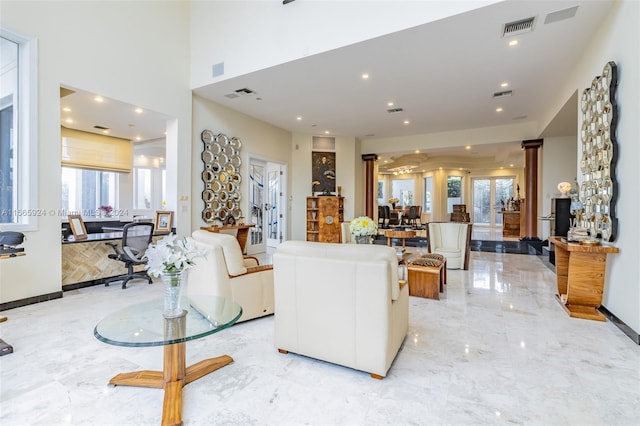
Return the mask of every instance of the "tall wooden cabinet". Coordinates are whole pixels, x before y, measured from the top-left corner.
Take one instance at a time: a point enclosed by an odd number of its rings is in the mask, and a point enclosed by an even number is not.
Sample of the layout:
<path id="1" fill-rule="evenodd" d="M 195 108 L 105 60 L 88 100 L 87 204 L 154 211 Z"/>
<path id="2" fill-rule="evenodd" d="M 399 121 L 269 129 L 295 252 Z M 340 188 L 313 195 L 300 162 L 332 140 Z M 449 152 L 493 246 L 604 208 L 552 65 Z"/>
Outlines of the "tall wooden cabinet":
<path id="1" fill-rule="evenodd" d="M 340 196 L 318 196 L 316 197 L 307 197 L 306 204 L 306 237 L 307 241 L 340 243 L 341 235 L 341 224 L 344 220 L 344 198 Z"/>

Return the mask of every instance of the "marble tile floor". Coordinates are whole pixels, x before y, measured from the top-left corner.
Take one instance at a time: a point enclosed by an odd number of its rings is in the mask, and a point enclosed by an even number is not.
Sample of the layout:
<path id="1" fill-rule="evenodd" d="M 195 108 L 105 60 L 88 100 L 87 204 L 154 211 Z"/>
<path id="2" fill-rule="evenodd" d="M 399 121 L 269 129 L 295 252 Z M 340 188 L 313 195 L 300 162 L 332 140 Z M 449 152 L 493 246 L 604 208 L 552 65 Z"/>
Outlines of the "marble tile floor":
<path id="1" fill-rule="evenodd" d="M 640 420 L 640 348 L 609 322 L 598 322 L 569 318 L 555 300 L 555 275 L 535 256 L 481 252 L 472 252 L 469 271 L 449 270 L 447 291 L 440 301 L 410 297 L 409 332 L 386 378 L 380 381 L 371 379 L 368 374 L 293 354 L 280 355 L 273 346 L 273 316 L 235 325 L 217 334 L 187 343 L 187 364 L 222 354 L 231 354 L 235 362 L 186 386 L 183 396 L 184 425 L 536 425 L 637 425 Z M 117 373 L 145 369 L 161 369 L 162 351 L 161 347 L 133 348 L 107 345 L 93 337 L 93 328 L 100 319 L 124 305 L 162 296 L 162 286 L 135 281 L 124 291 L 118 286 L 97 286 L 66 292 L 61 299 L 5 311 L 10 320 L 0 325 L 0 336 L 15 347 L 15 353 L 0 357 L 0 424 L 4 426 L 25 425 L 157 425 L 160 421 L 163 396 L 162 390 L 107 385 L 108 380 Z"/>

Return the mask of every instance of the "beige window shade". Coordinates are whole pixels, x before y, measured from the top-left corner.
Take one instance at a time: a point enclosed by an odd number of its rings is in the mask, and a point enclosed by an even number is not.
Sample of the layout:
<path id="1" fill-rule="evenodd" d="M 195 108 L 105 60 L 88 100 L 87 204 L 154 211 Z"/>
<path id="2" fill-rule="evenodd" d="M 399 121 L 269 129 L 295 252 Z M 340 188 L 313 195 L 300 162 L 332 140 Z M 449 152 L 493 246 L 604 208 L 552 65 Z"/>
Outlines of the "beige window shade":
<path id="1" fill-rule="evenodd" d="M 133 165 L 133 148 L 132 143 L 128 140 L 106 136 L 98 135 L 86 132 L 62 128 L 61 133 L 61 164 L 64 166 L 106 171 L 125 172 L 131 172 Z"/>

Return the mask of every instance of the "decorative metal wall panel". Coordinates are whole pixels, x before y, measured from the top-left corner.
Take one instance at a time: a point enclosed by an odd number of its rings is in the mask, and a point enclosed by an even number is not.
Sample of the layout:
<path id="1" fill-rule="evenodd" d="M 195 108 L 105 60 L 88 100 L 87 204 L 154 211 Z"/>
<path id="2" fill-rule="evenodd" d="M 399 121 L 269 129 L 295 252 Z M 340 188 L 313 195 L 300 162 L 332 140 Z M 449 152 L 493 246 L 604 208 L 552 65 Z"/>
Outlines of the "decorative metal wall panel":
<path id="1" fill-rule="evenodd" d="M 580 162 L 580 168 L 582 175 L 582 181 L 579 191 L 579 196 L 584 208 L 581 226 L 590 229 L 592 235 L 598 234 L 605 241 L 614 241 L 617 229 L 616 206 L 617 183 L 615 173 L 617 158 L 616 128 L 618 115 L 615 94 L 617 83 L 617 68 L 615 62 L 608 62 L 604 67 L 601 75 L 594 78 L 590 87 L 585 89 L 582 93 L 580 104 L 582 116 L 582 123 L 580 134 L 582 152 Z"/>
<path id="2" fill-rule="evenodd" d="M 242 162 L 240 153 L 242 146 L 240 139 L 234 137 L 230 138 L 221 133 L 216 135 L 211 130 L 202 130 L 201 139 L 204 145 L 201 157 L 204 164 L 204 168 L 201 176 L 204 183 L 204 188 L 202 195 L 204 206 L 202 217 L 205 222 L 209 223 L 219 220 L 226 224 L 232 224 L 242 217 L 242 212 L 240 208 L 242 178 L 240 172 Z"/>

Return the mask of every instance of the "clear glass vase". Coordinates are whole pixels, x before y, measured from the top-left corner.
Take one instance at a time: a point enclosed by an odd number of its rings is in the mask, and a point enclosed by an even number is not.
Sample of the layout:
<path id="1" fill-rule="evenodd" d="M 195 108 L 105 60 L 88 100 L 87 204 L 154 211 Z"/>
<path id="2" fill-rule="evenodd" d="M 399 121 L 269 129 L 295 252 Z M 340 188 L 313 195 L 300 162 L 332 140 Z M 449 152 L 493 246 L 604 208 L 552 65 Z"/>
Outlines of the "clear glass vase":
<path id="1" fill-rule="evenodd" d="M 176 272 L 164 272 L 161 277 L 164 287 L 164 301 L 163 316 L 167 318 L 175 318 L 183 315 L 183 310 L 182 301 L 183 297 L 186 293 L 187 275 L 187 271 L 180 271 Z"/>
<path id="2" fill-rule="evenodd" d="M 363 235 L 361 236 L 355 236 L 355 240 L 357 244 L 371 244 L 372 237 L 368 235 Z"/>

